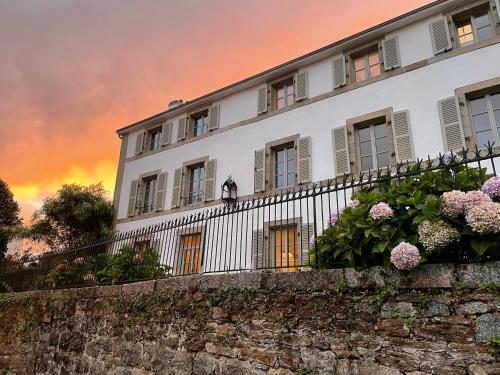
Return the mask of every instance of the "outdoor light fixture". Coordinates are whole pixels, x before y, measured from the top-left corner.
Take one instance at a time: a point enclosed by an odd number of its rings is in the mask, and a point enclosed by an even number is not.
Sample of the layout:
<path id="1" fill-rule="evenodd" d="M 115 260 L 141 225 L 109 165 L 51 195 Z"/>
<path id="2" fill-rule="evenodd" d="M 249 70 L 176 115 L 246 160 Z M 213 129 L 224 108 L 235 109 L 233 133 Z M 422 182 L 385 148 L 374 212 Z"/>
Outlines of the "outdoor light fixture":
<path id="1" fill-rule="evenodd" d="M 221 199 L 227 208 L 234 208 L 236 204 L 237 200 L 237 186 L 233 179 L 231 175 L 229 175 L 227 179 L 222 185 L 222 194 Z"/>

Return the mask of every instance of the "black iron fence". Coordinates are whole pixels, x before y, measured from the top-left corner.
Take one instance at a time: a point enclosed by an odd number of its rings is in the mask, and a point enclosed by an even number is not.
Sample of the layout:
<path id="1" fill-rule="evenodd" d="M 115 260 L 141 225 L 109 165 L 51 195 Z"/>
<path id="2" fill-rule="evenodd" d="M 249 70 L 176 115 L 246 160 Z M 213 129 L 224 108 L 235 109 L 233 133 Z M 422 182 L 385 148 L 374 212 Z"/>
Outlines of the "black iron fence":
<path id="1" fill-rule="evenodd" d="M 353 176 L 346 176 L 271 194 L 240 202 L 231 207 L 218 206 L 212 209 L 192 214 L 128 232 L 117 233 L 110 237 L 80 248 L 43 255 L 29 262 L 8 263 L 0 267 L 0 288 L 9 291 L 39 289 L 64 285 L 53 271 L 58 269 L 62 271 L 87 264 L 86 269 L 78 274 L 72 285 L 116 282 L 134 280 L 146 277 L 178 276 L 194 274 L 272 270 L 276 272 L 290 272 L 311 269 L 311 257 L 317 250 L 316 237 L 328 227 L 332 218 L 350 203 L 352 195 L 359 189 L 382 183 L 399 183 L 409 177 L 426 172 L 462 166 L 469 168 L 485 168 L 495 176 L 500 165 L 500 153 L 497 148 L 489 147 L 486 149 L 441 155 L 437 158 L 429 158 L 410 163 L 402 163 L 391 169 L 384 169 Z M 153 265 L 153 271 L 145 269 L 143 273 L 122 276 L 122 278 L 99 277 L 99 270 L 108 259 L 126 251 L 132 263 L 142 264 L 145 257 L 154 258 L 153 263 L 161 265 L 161 269 Z M 345 263 L 339 262 L 331 267 L 345 267 Z"/>

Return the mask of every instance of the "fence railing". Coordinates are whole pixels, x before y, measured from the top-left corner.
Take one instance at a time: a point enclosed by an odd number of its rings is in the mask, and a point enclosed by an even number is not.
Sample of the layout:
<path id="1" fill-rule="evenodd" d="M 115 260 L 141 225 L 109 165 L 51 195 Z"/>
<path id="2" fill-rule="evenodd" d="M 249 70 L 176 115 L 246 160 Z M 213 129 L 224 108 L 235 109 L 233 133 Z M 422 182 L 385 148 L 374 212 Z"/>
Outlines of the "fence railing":
<path id="1" fill-rule="evenodd" d="M 23 290 L 47 288 L 47 274 L 59 264 L 77 264 L 90 258 L 107 257 L 126 249 L 132 252 L 136 260 L 140 262 L 146 249 L 153 249 L 160 264 L 166 266 L 169 276 L 178 276 L 194 274 L 270 270 L 277 272 L 289 272 L 310 269 L 310 256 L 317 251 L 316 237 L 328 227 L 331 215 L 338 215 L 349 203 L 353 194 L 359 189 L 381 183 L 398 183 L 413 175 L 462 165 L 468 168 L 485 168 L 495 176 L 500 165 L 500 151 L 492 146 L 482 150 L 466 151 L 455 154 L 445 154 L 433 159 L 429 158 L 410 163 L 402 163 L 391 169 L 385 169 L 364 173 L 357 176 L 345 176 L 240 202 L 232 207 L 218 206 L 212 209 L 135 230 L 115 234 L 109 238 L 67 251 L 55 252 L 38 257 L 35 261 L 27 263 L 9 263 L 0 267 L 0 290 Z M 343 267 L 347 265 L 340 262 L 332 267 Z M 94 282 L 90 276 L 86 281 Z"/>

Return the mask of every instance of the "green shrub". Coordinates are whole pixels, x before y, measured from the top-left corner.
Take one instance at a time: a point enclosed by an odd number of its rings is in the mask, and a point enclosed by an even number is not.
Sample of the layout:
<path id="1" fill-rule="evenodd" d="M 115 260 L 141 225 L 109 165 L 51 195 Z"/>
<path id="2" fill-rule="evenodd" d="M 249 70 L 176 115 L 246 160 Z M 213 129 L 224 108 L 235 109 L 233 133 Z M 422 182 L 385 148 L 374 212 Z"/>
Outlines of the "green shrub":
<path id="1" fill-rule="evenodd" d="M 98 284 L 114 284 L 140 280 L 164 277 L 168 275 L 168 267 L 160 264 L 158 251 L 152 248 L 147 248 L 138 252 L 131 247 L 126 247 L 121 249 L 115 254 L 111 255 L 103 254 L 93 257 L 78 257 L 71 261 L 66 260 L 56 265 L 47 275 L 46 281 L 49 286 L 54 288 Z"/>
<path id="2" fill-rule="evenodd" d="M 487 341 L 487 345 L 488 349 L 491 354 L 496 355 L 500 352 L 500 336 L 497 336 Z"/>
<path id="3" fill-rule="evenodd" d="M 424 248 L 418 239 L 418 226 L 425 221 L 434 222 L 439 219 L 460 231 L 459 242 L 427 253 L 421 251 L 423 263 L 478 261 L 499 257 L 500 245 L 499 235 L 481 235 L 472 231 L 463 218 L 451 219 L 440 216 L 441 202 L 441 195 L 445 192 L 456 190 L 466 191 L 477 190 L 488 177 L 485 169 L 473 168 L 462 166 L 418 174 L 418 166 L 414 166 L 412 170 L 415 174 L 392 183 L 388 180 L 360 190 L 352 196 L 360 202 L 356 207 L 346 207 L 340 216 L 335 226 L 326 228 L 323 233 L 317 237 L 317 247 L 310 250 L 310 264 L 321 267 L 331 267 L 340 264 L 363 268 L 375 265 L 389 266 L 391 250 L 402 241 Z M 393 216 L 374 219 L 369 215 L 371 207 L 381 202 L 389 204 L 393 211 Z"/>

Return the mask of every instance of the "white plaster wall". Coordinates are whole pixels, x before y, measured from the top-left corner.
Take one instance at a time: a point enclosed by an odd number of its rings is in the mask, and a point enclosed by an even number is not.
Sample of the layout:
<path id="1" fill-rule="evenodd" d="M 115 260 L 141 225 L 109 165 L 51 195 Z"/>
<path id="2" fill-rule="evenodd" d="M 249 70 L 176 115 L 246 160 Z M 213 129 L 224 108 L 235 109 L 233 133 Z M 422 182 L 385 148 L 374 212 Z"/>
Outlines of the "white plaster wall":
<path id="1" fill-rule="evenodd" d="M 314 181 L 326 179 L 333 176 L 334 161 L 330 134 L 332 128 L 345 125 L 347 119 L 392 106 L 396 110 L 410 110 L 411 128 L 416 156 L 435 155 L 443 150 L 443 144 L 437 104 L 438 100 L 454 95 L 456 88 L 500 76 L 500 45 L 498 44 L 449 59 L 339 95 L 240 127 L 165 151 L 126 163 L 118 213 L 118 218 L 126 217 L 130 182 L 146 171 L 161 169 L 169 172 L 166 195 L 166 208 L 171 207 L 172 181 L 174 169 L 180 167 L 185 161 L 208 155 L 212 159 L 217 159 L 217 186 L 216 197 L 220 195 L 220 183 L 224 181 L 228 174 L 232 174 L 238 184 L 240 196 L 253 193 L 253 175 L 254 151 L 263 148 L 265 143 L 294 134 L 312 137 L 312 177 Z M 161 216 L 155 218 L 119 224 L 117 229 L 125 230 L 165 220 L 168 216 Z M 129 155 L 133 155 L 135 144 L 135 138 L 133 133 L 129 145 Z M 176 131 L 174 126 L 174 140 Z M 254 103 L 248 105 L 253 107 Z"/>

